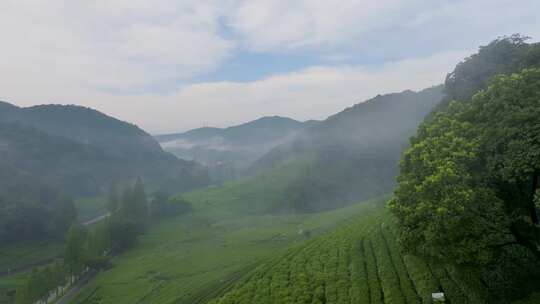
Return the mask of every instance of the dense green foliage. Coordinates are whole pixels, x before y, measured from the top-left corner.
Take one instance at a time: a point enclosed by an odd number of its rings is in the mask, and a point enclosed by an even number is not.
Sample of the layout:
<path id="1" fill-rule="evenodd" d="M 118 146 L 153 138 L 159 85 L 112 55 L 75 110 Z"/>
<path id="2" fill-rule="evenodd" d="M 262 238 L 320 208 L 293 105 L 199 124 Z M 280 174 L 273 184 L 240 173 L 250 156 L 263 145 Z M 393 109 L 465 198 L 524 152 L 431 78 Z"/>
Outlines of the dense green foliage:
<path id="1" fill-rule="evenodd" d="M 445 91 L 448 95 L 446 99 L 448 102 L 452 100 L 467 101 L 480 89 L 485 88 L 493 76 L 499 74 L 506 74 L 518 72 L 523 68 L 540 65 L 540 43 L 532 44 L 525 43 L 529 38 L 516 34 L 509 37 L 502 37 L 493 41 L 487 45 L 481 47 L 478 53 L 472 55 L 457 65 L 453 71 L 447 75 L 445 83 Z"/>
<path id="2" fill-rule="evenodd" d="M 58 292 L 59 287 L 64 286 L 67 282 L 67 280 L 64 267 L 60 264 L 57 263 L 40 269 L 35 269 L 30 273 L 22 286 L 17 289 L 15 303 L 18 304 L 27 304 L 34 303 L 39 300 L 47 299 L 51 293 Z"/>
<path id="3" fill-rule="evenodd" d="M 494 76 L 486 88 L 464 102 L 454 102 L 435 114 L 420 127 L 416 136 L 411 139 L 411 146 L 403 156 L 396 197 L 391 204 L 392 210 L 399 220 L 401 242 L 408 251 L 436 260 L 476 270 L 491 293 L 490 302 L 506 303 L 511 299 L 519 298 L 538 288 L 540 280 L 540 231 L 535 196 L 539 186 L 540 163 L 540 69 L 532 68 L 514 74 Z M 516 69 L 515 65 L 521 66 L 521 57 L 514 54 L 530 53 L 535 48 L 524 43 L 519 37 L 514 36 L 494 42 L 458 66 L 454 73 L 462 79 L 467 79 L 461 74 L 481 63 L 492 62 L 489 66 L 505 66 L 509 69 Z M 466 92 L 463 88 L 469 86 L 479 89 L 484 85 L 478 82 L 469 83 L 457 91 Z M 493 73 L 508 69 L 485 68 Z M 496 65 L 493 60 L 503 60 L 506 64 Z"/>

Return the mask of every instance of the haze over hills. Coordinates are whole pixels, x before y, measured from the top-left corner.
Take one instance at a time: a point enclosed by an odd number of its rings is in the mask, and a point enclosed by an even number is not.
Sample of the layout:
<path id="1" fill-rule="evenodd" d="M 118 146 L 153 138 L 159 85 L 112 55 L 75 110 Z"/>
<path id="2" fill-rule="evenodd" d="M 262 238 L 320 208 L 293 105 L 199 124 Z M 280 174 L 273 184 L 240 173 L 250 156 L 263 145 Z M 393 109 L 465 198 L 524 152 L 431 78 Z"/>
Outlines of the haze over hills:
<path id="1" fill-rule="evenodd" d="M 245 169 L 255 161 L 273 148 L 291 141 L 306 128 L 315 125 L 316 121 L 301 122 L 288 118 L 276 116 L 267 116 L 239 125 L 226 128 L 219 128 L 205 127 L 191 130 L 183 133 L 169 134 L 155 136 L 165 150 L 170 152 L 183 159 L 195 160 L 211 167 L 214 173 L 224 179 L 235 177 L 244 173 Z"/>
<path id="2" fill-rule="evenodd" d="M 226 304 L 255 303 L 436 303 L 435 298 L 446 298 L 446 303 L 494 303 L 531 304 L 540 302 L 540 228 L 537 209 L 540 203 L 540 44 L 528 44 L 522 35 L 498 38 L 458 64 L 447 76 L 445 83 L 418 91 L 409 90 L 376 96 L 345 109 L 321 121 L 301 122 L 280 116 L 267 117 L 229 128 L 200 128 L 183 133 L 152 136 L 136 126 L 84 107 L 48 105 L 22 108 L 0 101 L 0 275 L 0 304 L 30 304 L 61 296 L 59 303 L 169 303 Z M 77 221 L 77 213 L 95 202 L 99 213 L 88 222 Z M 67 295 L 57 293 L 67 280 L 74 280 Z M 49 253 L 38 250 L 51 241 L 56 244 Z M 64 247 L 63 261 L 52 262 Z M 64 191 L 76 196 L 93 196 L 75 201 Z M 12 276 L 12 266 L 25 268 Z M 33 265 L 49 265 L 29 271 Z M 162 148 L 187 159 L 182 160 Z"/>
<path id="3" fill-rule="evenodd" d="M 407 91 L 377 96 L 332 115 L 323 121 L 300 122 L 284 117 L 264 117 L 254 121 L 225 129 L 204 127 L 182 133 L 155 136 L 163 148 L 184 159 L 195 159 L 208 165 L 215 179 L 219 181 L 245 176 L 256 175 L 261 172 L 271 175 L 282 176 L 282 182 L 272 185 L 273 196 L 264 212 L 310 212 L 337 208 L 352 202 L 381 195 L 390 191 L 395 184 L 399 158 L 408 141 L 422 120 L 443 98 L 443 86 L 439 85 L 419 92 Z M 255 182 L 237 183 L 239 197 L 252 195 L 249 189 L 260 183 L 270 185 L 256 177 Z"/>
<path id="4" fill-rule="evenodd" d="M 140 176 L 154 187 L 181 189 L 187 189 L 207 183 L 204 171 L 195 163 L 177 159 L 172 155 L 163 151 L 153 137 L 134 125 L 116 119 L 94 110 L 80 106 L 44 105 L 22 108 L 3 102 L 0 106 L 0 140 L 1 166 L 10 166 L 33 176 L 75 195 L 94 195 L 102 193 L 108 189 L 112 181 L 128 181 Z"/>
<path id="5" fill-rule="evenodd" d="M 257 172 L 299 160 L 310 159 L 310 169 L 299 175 L 285 190 L 285 196 L 288 204 L 296 211 L 310 211 L 335 208 L 352 201 L 368 198 L 386 193 L 393 188 L 398 170 L 399 157 L 406 146 L 409 137 L 413 135 L 417 127 L 424 118 L 443 98 L 443 85 L 423 90 L 419 92 L 408 91 L 377 96 L 365 102 L 359 103 L 321 122 L 306 129 L 292 141 L 276 147 L 256 161 L 251 168 L 251 172 Z"/>
<path id="6" fill-rule="evenodd" d="M 0 31 L 2 39 L 0 89 L 0 304 L 540 304 L 540 4 L 540 0 L 382 1 L 357 0 L 313 1 L 230 0 L 30 1 L 0 0 Z"/>

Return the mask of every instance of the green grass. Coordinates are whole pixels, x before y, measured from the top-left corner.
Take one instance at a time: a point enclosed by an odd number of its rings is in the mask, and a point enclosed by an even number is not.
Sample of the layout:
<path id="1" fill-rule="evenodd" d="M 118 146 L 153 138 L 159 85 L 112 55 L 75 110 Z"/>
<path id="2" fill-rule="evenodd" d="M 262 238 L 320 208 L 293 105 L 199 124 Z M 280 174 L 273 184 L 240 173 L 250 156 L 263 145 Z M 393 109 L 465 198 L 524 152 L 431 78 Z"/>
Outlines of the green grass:
<path id="1" fill-rule="evenodd" d="M 219 295 L 237 280 L 250 272 L 266 260 L 282 254 L 290 247 L 305 243 L 310 240 L 298 231 L 309 230 L 314 235 L 318 235 L 365 211 L 368 205 L 360 204 L 333 211 L 306 215 L 258 216 L 254 215 L 233 217 L 229 212 L 217 216 L 215 210 L 208 211 L 209 206 L 199 206 L 194 195 L 187 196 L 196 206 L 194 214 L 171 218 L 154 225 L 140 240 L 139 245 L 134 249 L 113 259 L 114 268 L 102 273 L 75 299 L 74 303 L 199 303 Z"/>
<path id="2" fill-rule="evenodd" d="M 438 265 L 430 265 L 420 259 L 402 254 L 395 240 L 394 231 L 395 227 L 392 218 L 380 204 L 366 205 L 363 213 L 354 220 L 331 232 L 316 238 L 297 248 L 291 249 L 281 257 L 260 265 L 256 271 L 220 298 L 213 300 L 213 304 L 267 303 L 271 304 L 360 303 L 430 303 L 431 292 L 437 292 L 440 285 L 451 303 L 485 303 L 481 290 L 467 287 L 478 286 L 478 282 L 462 280 L 456 281 L 457 274 L 452 270 Z"/>

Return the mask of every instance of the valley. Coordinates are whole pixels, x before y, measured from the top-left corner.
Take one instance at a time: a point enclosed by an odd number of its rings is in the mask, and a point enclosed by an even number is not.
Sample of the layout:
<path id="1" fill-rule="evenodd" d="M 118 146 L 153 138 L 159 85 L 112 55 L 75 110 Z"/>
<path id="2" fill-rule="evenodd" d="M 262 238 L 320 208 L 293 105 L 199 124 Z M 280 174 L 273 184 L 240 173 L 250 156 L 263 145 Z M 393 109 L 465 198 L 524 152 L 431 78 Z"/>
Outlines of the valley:
<path id="1" fill-rule="evenodd" d="M 497 38 L 462 60 L 446 76 L 443 84 L 371 96 L 323 119 L 303 121 L 272 115 L 224 128 L 205 127 L 153 136 L 137 126 L 84 106 L 47 104 L 22 107 L 0 101 L 0 304 L 351 304 L 469 303 L 474 304 L 535 304 L 540 296 L 540 43 L 527 43 L 529 38 L 516 34 Z"/>

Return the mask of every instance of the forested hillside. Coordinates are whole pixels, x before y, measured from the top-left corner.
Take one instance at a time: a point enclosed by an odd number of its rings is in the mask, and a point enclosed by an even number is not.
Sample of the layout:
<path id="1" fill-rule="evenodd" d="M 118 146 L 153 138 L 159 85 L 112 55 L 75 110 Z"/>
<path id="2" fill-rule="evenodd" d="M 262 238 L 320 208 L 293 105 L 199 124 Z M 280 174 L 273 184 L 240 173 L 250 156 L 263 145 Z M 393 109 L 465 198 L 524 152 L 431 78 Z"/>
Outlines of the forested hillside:
<path id="1" fill-rule="evenodd" d="M 291 205 L 299 211 L 314 211 L 335 208 L 356 200 L 369 198 L 386 193 L 392 189 L 398 170 L 398 161 L 401 153 L 406 146 L 407 138 L 412 135 L 420 122 L 439 103 L 443 96 L 441 85 L 418 92 L 407 91 L 393 94 L 381 95 L 340 112 L 305 130 L 295 141 L 277 147 L 258 160 L 252 168 L 253 173 L 268 168 L 275 168 L 287 163 L 306 159 L 310 160 L 309 168 L 305 170 L 286 187 L 285 191 Z"/>
<path id="2" fill-rule="evenodd" d="M 178 191 L 192 188 L 206 182 L 204 172 L 194 163 L 180 160 L 162 150 L 158 143 L 147 133 L 135 126 L 118 120 L 91 109 L 77 106 L 45 105 L 26 108 L 20 108 L 4 103 L 0 110 L 1 127 L 0 132 L 0 152 L 3 156 L 0 163 L 9 164 L 18 169 L 46 180 L 51 184 L 75 195 L 94 195 L 107 190 L 112 181 L 132 180 L 138 176 L 143 177 L 149 185 L 170 188 Z"/>
<path id="3" fill-rule="evenodd" d="M 411 146 L 402 157 L 399 183 L 390 207 L 399 222 L 399 239 L 408 252 L 440 262 L 476 272 L 491 296 L 489 303 L 508 303 L 540 289 L 540 230 L 538 216 L 540 196 L 540 73 L 539 64 L 540 44 L 529 45 L 520 35 L 496 40 L 459 64 L 447 79 L 447 90 L 451 99 L 423 123 L 411 141 Z"/>
<path id="4" fill-rule="evenodd" d="M 76 219 L 76 212 L 73 205 L 73 197 L 105 195 L 113 182 L 128 183 L 141 176 L 152 189 L 162 189 L 174 192 L 179 192 L 208 184 L 208 178 L 204 169 L 193 162 L 183 161 L 168 153 L 164 152 L 156 141 L 148 134 L 135 126 L 110 117 L 91 109 L 74 106 L 46 105 L 26 108 L 21 108 L 5 103 L 0 103 L 0 241 L 4 243 L 31 239 L 38 240 L 52 238 L 62 239 L 67 229 Z"/>

